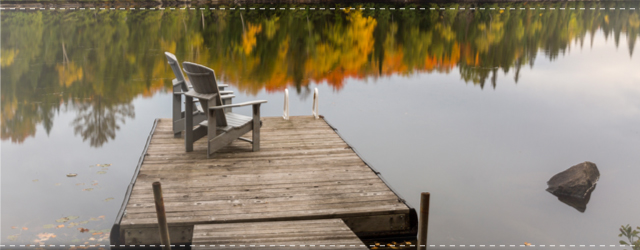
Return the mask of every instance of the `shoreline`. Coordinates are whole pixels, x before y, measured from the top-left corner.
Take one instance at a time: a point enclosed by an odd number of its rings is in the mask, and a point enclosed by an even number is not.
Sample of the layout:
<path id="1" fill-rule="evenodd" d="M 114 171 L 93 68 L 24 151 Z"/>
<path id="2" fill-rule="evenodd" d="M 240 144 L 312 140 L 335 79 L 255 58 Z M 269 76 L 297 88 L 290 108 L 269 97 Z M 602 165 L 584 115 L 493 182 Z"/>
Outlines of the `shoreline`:
<path id="1" fill-rule="evenodd" d="M 577 2 L 592 3 L 626 3 L 624 2 L 633 3 L 638 1 L 619 0 L 597 1 L 563 0 L 564 1 L 544 0 L 531 0 L 527 1 L 517 0 L 492 0 L 488 1 L 468 0 L 459 0 L 455 1 L 439 0 L 422 1 L 418 0 L 398 0 L 376 1 L 355 1 L 333 0 L 325 0 L 321 1 L 317 0 L 241 0 L 237 1 L 217 0 L 204 1 L 200 0 L 192 1 L 0 1 L 0 7 L 7 8 L 85 8 L 89 7 L 100 8 L 114 8 L 137 7 L 152 8 L 175 7 L 182 7 L 222 5 L 231 5 L 240 7 L 252 4 L 313 4 L 317 5 L 326 4 L 356 4 L 365 3 L 388 4 L 484 4 L 507 3 L 573 3 Z"/>

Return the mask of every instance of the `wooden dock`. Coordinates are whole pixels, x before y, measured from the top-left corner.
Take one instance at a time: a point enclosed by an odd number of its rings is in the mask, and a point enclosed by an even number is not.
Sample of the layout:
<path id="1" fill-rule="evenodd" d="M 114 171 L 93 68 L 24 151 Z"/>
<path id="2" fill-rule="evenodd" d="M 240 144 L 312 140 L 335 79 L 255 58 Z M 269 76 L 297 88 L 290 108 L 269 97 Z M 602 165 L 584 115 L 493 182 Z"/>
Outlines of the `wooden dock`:
<path id="1" fill-rule="evenodd" d="M 153 181 L 161 181 L 166 212 L 172 244 L 192 244 L 195 225 L 208 224 L 312 220 L 339 218 L 359 237 L 370 237 L 416 235 L 417 217 L 415 211 L 393 192 L 384 182 L 355 152 L 324 119 L 310 117 L 291 117 L 289 121 L 278 117 L 262 117 L 261 151 L 251 152 L 251 144 L 237 140 L 230 145 L 217 152 L 214 158 L 207 159 L 205 139 L 195 143 L 193 152 L 185 152 L 184 139 L 173 137 L 171 119 L 158 119 L 155 123 L 119 214 L 112 229 L 111 244 L 139 245 L 160 244 L 152 187 Z"/>
<path id="2" fill-rule="evenodd" d="M 257 247 L 268 247 L 268 249 L 285 249 L 289 250 L 295 247 L 303 248 L 307 247 L 320 248 L 334 248 L 354 250 L 357 249 L 364 250 L 368 249 L 364 244 L 344 223 L 341 219 L 326 219 L 322 220 L 285 221 L 269 222 L 237 223 L 213 224 L 195 225 L 193 240 L 192 244 L 203 250 L 210 250 L 228 247 L 235 249 L 254 249 Z"/>

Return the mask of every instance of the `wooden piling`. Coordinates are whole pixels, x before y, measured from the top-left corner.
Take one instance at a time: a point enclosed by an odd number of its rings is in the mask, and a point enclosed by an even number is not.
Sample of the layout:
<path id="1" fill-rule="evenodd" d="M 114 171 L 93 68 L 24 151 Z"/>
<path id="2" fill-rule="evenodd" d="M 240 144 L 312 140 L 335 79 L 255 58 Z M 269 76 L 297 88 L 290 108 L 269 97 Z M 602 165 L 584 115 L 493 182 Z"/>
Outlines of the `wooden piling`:
<path id="1" fill-rule="evenodd" d="M 156 210 L 160 232 L 161 244 L 164 245 L 163 250 L 171 250 L 170 242 L 169 237 L 169 231 L 166 216 L 161 186 L 160 182 L 155 182 L 152 184 L 153 188 L 154 198 Z"/>
<path id="2" fill-rule="evenodd" d="M 429 212 L 430 192 L 422 192 L 421 195 L 420 210 L 420 214 L 418 228 L 418 243 L 419 249 L 426 249 L 427 243 L 428 220 Z"/>

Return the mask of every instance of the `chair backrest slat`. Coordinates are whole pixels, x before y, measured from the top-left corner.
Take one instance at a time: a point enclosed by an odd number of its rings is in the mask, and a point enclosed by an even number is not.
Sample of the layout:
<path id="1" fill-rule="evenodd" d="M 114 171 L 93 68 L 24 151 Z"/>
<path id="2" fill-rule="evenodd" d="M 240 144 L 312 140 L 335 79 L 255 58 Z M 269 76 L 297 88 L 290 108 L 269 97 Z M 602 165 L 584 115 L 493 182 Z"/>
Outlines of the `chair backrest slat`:
<path id="1" fill-rule="evenodd" d="M 166 56 L 168 62 L 172 69 L 176 78 L 180 83 L 181 88 L 184 92 L 188 91 L 188 87 L 178 61 L 174 54 L 173 54 L 169 52 L 165 52 L 165 56 Z"/>
<path id="2" fill-rule="evenodd" d="M 223 105 L 219 90 L 216 79 L 214 70 L 211 69 L 205 66 L 194 63 L 188 62 L 183 62 L 184 71 L 187 75 L 195 92 L 205 94 L 218 94 L 215 98 L 215 105 L 219 106 Z M 218 114 L 216 121 L 218 126 L 227 126 L 226 116 L 225 116 L 224 112 L 215 112 Z M 203 110 L 208 108 L 203 106 Z"/>

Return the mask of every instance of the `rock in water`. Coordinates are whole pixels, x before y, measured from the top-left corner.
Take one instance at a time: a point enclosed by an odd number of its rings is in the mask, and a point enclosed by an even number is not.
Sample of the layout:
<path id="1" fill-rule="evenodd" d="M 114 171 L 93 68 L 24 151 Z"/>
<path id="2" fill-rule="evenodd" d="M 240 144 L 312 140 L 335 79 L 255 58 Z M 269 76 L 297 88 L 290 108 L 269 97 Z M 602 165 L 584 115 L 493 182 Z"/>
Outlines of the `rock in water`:
<path id="1" fill-rule="evenodd" d="M 553 176 L 547 183 L 549 187 L 545 190 L 557 196 L 568 196 L 581 199 L 585 199 L 590 192 L 594 187 L 599 178 L 599 172 L 595 164 L 591 162 L 583 162 Z"/>

